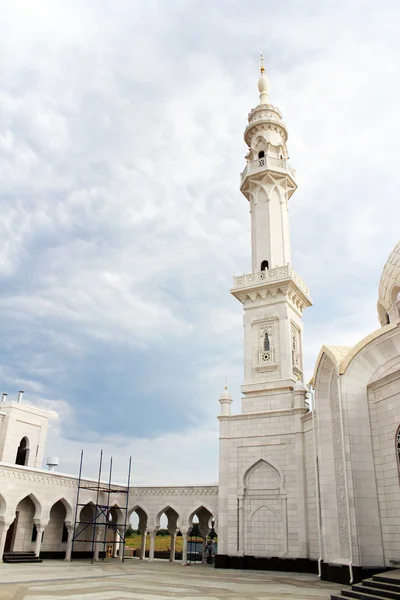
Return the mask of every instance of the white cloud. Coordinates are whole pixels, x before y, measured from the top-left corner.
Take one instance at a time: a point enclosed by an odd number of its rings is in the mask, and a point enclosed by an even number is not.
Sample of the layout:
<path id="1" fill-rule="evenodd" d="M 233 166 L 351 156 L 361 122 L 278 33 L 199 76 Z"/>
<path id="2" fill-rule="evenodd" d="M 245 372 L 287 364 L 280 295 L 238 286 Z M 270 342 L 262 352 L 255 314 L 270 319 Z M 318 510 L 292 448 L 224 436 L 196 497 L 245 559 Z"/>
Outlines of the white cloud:
<path id="1" fill-rule="evenodd" d="M 354 343 L 376 325 L 375 301 L 381 268 L 398 238 L 399 206 L 395 184 L 398 133 L 397 98 L 400 90 L 399 43 L 395 23 L 400 9 L 394 1 L 379 8 L 373 0 L 364 2 L 266 4 L 257 0 L 250 11 L 242 2 L 186 2 L 68 2 L 35 0 L 31 2 L 1 2 L 8 14 L 0 25 L 0 50 L 2 75 L 0 137 L 0 176 L 2 180 L 0 236 L 1 309 L 4 326 L 3 383 L 12 386 L 22 381 L 30 398 L 56 398 L 64 420 L 49 440 L 72 458 L 83 445 L 94 458 L 102 444 L 108 452 L 125 454 L 140 448 L 143 462 L 136 465 L 135 476 L 156 482 L 163 478 L 215 479 L 217 398 L 226 375 L 237 404 L 242 373 L 242 308 L 229 297 L 232 274 L 250 269 L 249 209 L 237 187 L 245 150 L 242 136 L 248 111 L 257 103 L 257 50 L 263 46 L 271 85 L 271 101 L 282 109 L 289 129 L 290 158 L 298 174 L 299 189 L 291 200 L 293 263 L 310 287 L 316 306 L 307 312 L 305 342 L 308 375 L 321 343 Z M 77 422 L 79 415 L 90 421 L 86 438 L 81 430 L 76 441 L 63 423 Z M 188 447 L 187 460 L 182 458 L 181 443 Z M 208 449 L 196 452 L 197 441 Z M 130 442 L 127 422 L 134 428 Z"/>

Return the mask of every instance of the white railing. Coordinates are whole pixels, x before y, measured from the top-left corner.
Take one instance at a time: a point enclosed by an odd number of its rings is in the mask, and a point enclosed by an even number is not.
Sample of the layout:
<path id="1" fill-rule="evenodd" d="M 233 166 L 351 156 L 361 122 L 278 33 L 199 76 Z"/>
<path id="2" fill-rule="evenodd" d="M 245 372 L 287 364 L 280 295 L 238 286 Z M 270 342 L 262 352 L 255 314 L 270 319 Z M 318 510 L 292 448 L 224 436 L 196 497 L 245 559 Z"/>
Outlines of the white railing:
<path id="1" fill-rule="evenodd" d="M 284 159 L 280 159 L 266 156 L 252 161 L 248 162 L 245 168 L 241 174 L 241 183 L 243 183 L 244 178 L 251 173 L 256 173 L 268 169 L 281 172 L 287 172 L 291 175 L 294 180 L 296 172 L 289 164 L 288 161 Z"/>
<path id="2" fill-rule="evenodd" d="M 306 295 L 310 296 L 310 291 L 303 280 L 294 270 L 290 265 L 285 265 L 283 266 L 252 273 L 240 275 L 233 278 L 233 288 L 238 288 L 250 286 L 257 284 L 262 284 L 269 281 L 277 281 L 286 279 L 290 277 L 295 280 Z"/>
<path id="3" fill-rule="evenodd" d="M 260 350 L 259 353 L 259 364 L 261 365 L 265 363 L 273 363 L 274 361 L 274 348 L 270 348 L 270 350 L 266 351 Z"/>

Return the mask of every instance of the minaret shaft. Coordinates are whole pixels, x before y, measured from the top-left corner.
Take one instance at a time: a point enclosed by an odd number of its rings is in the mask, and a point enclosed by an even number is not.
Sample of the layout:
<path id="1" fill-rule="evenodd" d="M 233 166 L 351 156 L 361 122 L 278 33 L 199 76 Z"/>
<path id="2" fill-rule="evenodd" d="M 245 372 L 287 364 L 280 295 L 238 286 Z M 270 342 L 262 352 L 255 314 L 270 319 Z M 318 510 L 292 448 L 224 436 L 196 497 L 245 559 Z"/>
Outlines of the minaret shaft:
<path id="1" fill-rule="evenodd" d="M 291 263 L 289 222 L 288 211 L 288 194 L 285 188 L 285 180 L 281 178 L 274 178 L 270 174 L 253 184 L 250 200 L 252 247 L 252 268 L 254 272 Z"/>
<path id="2" fill-rule="evenodd" d="M 289 199 L 296 189 L 295 173 L 288 163 L 287 139 L 288 133 L 279 110 L 268 103 L 268 82 L 263 71 L 259 81 L 260 104 L 250 112 L 248 125 L 245 131 L 245 140 L 248 146 L 247 163 L 241 177 L 241 190 L 249 202 L 251 217 L 252 272 L 235 278 L 232 294 L 242 302 L 244 309 L 244 376 L 242 408 L 244 412 L 289 409 L 293 407 L 293 387 L 298 379 L 303 380 L 302 331 L 302 311 L 312 304 L 307 287 L 291 266 L 290 232 L 288 208 Z"/>

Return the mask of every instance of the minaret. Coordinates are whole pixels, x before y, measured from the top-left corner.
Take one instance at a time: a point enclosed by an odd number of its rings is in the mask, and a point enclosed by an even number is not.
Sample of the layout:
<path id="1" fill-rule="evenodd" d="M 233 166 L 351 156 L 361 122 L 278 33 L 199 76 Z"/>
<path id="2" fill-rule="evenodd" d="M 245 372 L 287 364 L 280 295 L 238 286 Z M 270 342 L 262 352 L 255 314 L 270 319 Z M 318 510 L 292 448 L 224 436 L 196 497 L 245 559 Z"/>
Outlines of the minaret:
<path id="1" fill-rule="evenodd" d="M 258 83 L 260 98 L 259 105 L 250 112 L 244 138 L 248 148 L 246 167 L 242 173 L 240 189 L 249 202 L 251 221 L 252 272 L 235 277 L 231 292 L 244 306 L 244 376 L 242 410 L 246 412 L 294 408 L 292 391 L 295 382 L 303 379 L 302 324 L 302 311 L 312 303 L 307 286 L 292 268 L 291 261 L 288 203 L 296 188 L 294 169 L 289 165 L 287 145 L 288 133 L 280 111 L 269 103 L 268 95 L 269 85 L 262 60 L 260 77 Z"/>

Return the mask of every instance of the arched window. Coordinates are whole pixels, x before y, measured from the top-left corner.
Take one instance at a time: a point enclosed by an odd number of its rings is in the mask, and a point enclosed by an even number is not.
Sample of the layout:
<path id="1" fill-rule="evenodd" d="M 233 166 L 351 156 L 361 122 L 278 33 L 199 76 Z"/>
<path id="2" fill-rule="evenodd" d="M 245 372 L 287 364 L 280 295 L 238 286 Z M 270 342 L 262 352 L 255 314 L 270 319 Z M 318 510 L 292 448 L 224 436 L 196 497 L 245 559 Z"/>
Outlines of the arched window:
<path id="1" fill-rule="evenodd" d="M 261 159 L 259 158 L 264 158 L 265 156 L 265 152 L 266 151 L 262 150 L 258 153 L 258 158 Z"/>
<path id="2" fill-rule="evenodd" d="M 25 466 L 28 464 L 29 454 L 29 442 L 27 437 L 23 437 L 21 441 L 17 450 L 16 459 L 16 464 Z"/>
<path id="3" fill-rule="evenodd" d="M 398 469 L 399 475 L 399 479 L 400 477 L 400 425 L 399 425 L 396 432 L 395 443 L 396 456 Z"/>
<path id="4" fill-rule="evenodd" d="M 270 350 L 270 341 L 269 337 L 268 332 L 266 332 L 264 338 L 264 351 L 266 352 Z"/>
<path id="5" fill-rule="evenodd" d="M 269 268 L 269 264 L 267 260 L 263 260 L 261 264 L 261 269 L 260 269 L 261 271 L 268 270 Z"/>

